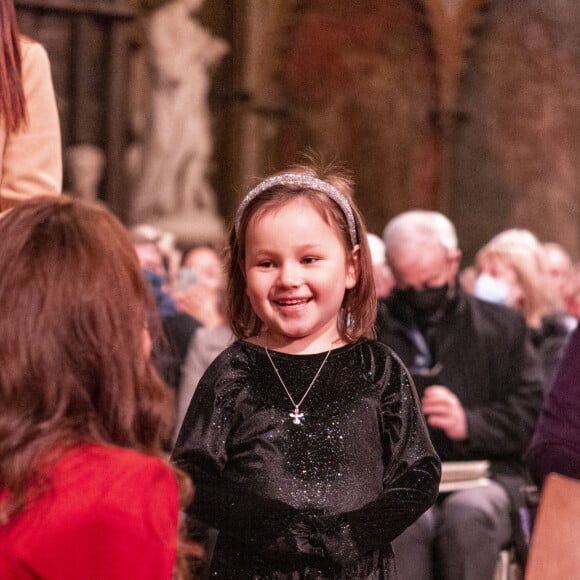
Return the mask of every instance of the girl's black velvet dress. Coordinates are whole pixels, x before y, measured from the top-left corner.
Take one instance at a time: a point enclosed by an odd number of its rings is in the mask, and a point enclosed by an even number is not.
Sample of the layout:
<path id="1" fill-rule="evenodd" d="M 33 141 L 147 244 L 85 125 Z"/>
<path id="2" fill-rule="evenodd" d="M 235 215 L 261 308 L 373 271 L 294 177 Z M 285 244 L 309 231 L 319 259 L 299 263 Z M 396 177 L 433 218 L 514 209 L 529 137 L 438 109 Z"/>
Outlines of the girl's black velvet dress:
<path id="1" fill-rule="evenodd" d="M 437 496 L 440 476 L 440 462 L 430 442 L 416 396 L 405 367 L 389 348 L 376 341 L 363 339 L 332 351 L 318 378 L 299 410 L 305 414 L 301 425 L 296 425 L 288 414 L 294 410 L 267 357 L 265 349 L 242 341 L 235 342 L 214 361 L 199 383 L 180 432 L 173 455 L 174 463 L 191 475 L 197 491 L 187 517 L 220 530 L 211 566 L 212 578 L 243 579 L 396 579 L 390 542 L 432 505 Z M 323 361 L 326 354 L 292 355 L 269 351 L 294 400 L 299 401 Z"/>

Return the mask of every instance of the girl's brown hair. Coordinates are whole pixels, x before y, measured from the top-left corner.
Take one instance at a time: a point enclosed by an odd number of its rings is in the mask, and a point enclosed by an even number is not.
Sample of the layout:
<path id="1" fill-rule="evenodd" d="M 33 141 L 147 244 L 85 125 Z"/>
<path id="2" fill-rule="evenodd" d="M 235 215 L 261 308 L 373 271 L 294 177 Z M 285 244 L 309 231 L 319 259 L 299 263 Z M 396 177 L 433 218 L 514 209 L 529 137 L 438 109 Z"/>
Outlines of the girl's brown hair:
<path id="1" fill-rule="evenodd" d="M 7 133 L 15 132 L 26 124 L 26 105 L 22 79 L 22 67 L 18 28 L 13 0 L 0 0 L 0 123 L 3 124 Z"/>
<path id="2" fill-rule="evenodd" d="M 25 506 L 31 489 L 44 489 L 43 473 L 46 460 L 55 461 L 67 449 L 85 442 L 129 448 L 166 461 L 163 446 L 170 439 L 173 422 L 173 402 L 168 388 L 156 373 L 145 347 L 146 327 L 155 309 L 136 255 L 122 224 L 102 206 L 63 196 L 59 198 L 37 198 L 14 209 L 0 221 L 0 301 L 3 313 L 0 319 L 0 488 L 10 491 L 0 514 L 5 520 L 18 514 Z M 191 484 L 184 474 L 170 466 L 176 473 L 182 504 L 188 503 L 191 497 Z"/>
<path id="3" fill-rule="evenodd" d="M 249 203 L 240 218 L 238 226 L 232 225 L 229 236 L 228 268 L 227 311 L 231 327 L 238 338 L 246 338 L 257 335 L 261 330 L 262 322 L 255 314 L 246 293 L 245 264 L 245 241 L 248 225 L 254 216 L 264 214 L 301 196 L 309 201 L 325 221 L 338 232 L 347 252 L 354 250 L 346 217 L 339 205 L 323 192 L 294 185 L 278 184 L 262 192 Z M 360 212 L 352 200 L 353 184 L 346 172 L 334 166 L 324 166 L 313 163 L 308 165 L 297 165 L 275 175 L 287 173 L 300 174 L 320 179 L 335 187 L 348 201 L 352 208 L 356 226 L 359 252 L 358 263 L 358 280 L 354 288 L 346 290 L 338 320 L 338 330 L 341 337 L 345 342 L 352 342 L 363 336 L 374 337 L 374 327 L 376 312 L 376 299 L 371 258 L 368 244 L 366 227 Z"/>

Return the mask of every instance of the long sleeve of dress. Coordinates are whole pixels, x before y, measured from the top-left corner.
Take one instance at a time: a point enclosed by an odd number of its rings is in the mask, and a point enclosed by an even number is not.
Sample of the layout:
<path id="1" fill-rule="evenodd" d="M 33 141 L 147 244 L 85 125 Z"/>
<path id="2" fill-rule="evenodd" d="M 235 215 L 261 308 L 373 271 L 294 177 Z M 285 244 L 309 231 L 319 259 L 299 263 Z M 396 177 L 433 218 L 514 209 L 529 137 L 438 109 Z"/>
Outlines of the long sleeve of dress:
<path id="1" fill-rule="evenodd" d="M 436 500 L 441 469 L 405 368 L 386 346 L 367 340 L 333 352 L 324 371 L 336 380 L 315 389 L 301 408 L 305 414 L 304 425 L 294 426 L 287 413 L 292 410 L 263 352 L 249 344 L 236 343 L 213 362 L 199 384 L 183 424 L 172 459 L 193 478 L 197 493 L 190 513 L 224 535 L 273 557 L 277 552 L 326 559 L 343 566 L 376 549 L 385 547 Z M 304 383 L 304 376 L 312 376 L 320 364 L 320 355 L 304 355 L 301 359 L 276 352 L 290 389 L 293 382 Z"/>
<path id="2" fill-rule="evenodd" d="M 393 448 L 390 461 L 386 468 L 382 492 L 377 499 L 358 509 L 336 515 L 310 518 L 317 532 L 313 544 L 322 543 L 327 554 L 334 560 L 344 564 L 372 550 L 388 544 L 401 533 L 435 502 L 437 497 L 440 478 L 440 462 L 432 449 L 414 390 L 411 386 L 407 370 L 398 359 L 394 358 L 388 382 L 401 385 L 400 389 L 396 390 L 383 402 L 384 439 L 385 449 Z M 400 408 L 400 422 L 393 419 L 392 408 Z"/>
<path id="3" fill-rule="evenodd" d="M 172 457 L 174 463 L 189 474 L 195 484 L 195 498 L 188 511 L 198 519 L 249 544 L 263 548 L 286 528 L 299 512 L 286 503 L 266 498 L 221 476 L 227 460 L 226 444 L 237 400 L 241 391 L 240 378 L 233 368 L 231 374 L 221 375 L 222 365 L 212 365 L 206 372 L 195 394 L 180 431 Z M 196 424 L 192 426 L 192 416 L 195 409 Z M 210 410 L 210 414 L 201 411 Z"/>
<path id="4" fill-rule="evenodd" d="M 0 135 L 0 145 L 3 144 L 2 152 L 2 166 L 0 170 L 0 212 L 3 212 L 36 195 L 57 194 L 62 191 L 62 150 L 59 120 L 48 55 L 41 45 L 24 38 L 21 43 L 22 51 L 22 78 L 27 108 L 28 124 L 18 132 Z"/>

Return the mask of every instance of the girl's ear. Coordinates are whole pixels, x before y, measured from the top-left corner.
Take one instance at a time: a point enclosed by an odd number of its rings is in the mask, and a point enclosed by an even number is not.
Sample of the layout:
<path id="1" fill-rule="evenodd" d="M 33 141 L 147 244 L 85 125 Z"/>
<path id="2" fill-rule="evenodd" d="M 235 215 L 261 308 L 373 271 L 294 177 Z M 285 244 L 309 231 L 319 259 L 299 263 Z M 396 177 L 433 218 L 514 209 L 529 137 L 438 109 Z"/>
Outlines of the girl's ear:
<path id="1" fill-rule="evenodd" d="M 360 246 L 357 244 L 347 257 L 345 287 L 347 289 L 351 289 L 356 286 L 360 275 Z"/>

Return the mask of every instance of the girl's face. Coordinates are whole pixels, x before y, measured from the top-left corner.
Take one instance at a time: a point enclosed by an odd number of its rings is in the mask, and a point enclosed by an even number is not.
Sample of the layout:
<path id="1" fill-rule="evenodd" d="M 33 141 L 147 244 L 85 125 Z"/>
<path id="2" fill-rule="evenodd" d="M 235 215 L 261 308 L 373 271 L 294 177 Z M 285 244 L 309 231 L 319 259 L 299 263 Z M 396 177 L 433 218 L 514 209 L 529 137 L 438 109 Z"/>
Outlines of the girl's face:
<path id="1" fill-rule="evenodd" d="M 338 346 L 340 339 L 337 326 L 338 316 L 346 289 L 354 288 L 358 277 L 358 251 L 347 252 L 339 233 L 329 225 L 305 198 L 298 198 L 277 209 L 252 217 L 247 227 L 245 261 L 246 291 L 254 311 L 268 332 L 264 340 L 266 346 L 289 352 L 319 352 Z"/>

